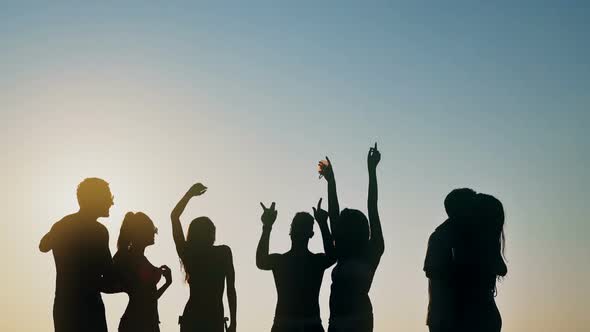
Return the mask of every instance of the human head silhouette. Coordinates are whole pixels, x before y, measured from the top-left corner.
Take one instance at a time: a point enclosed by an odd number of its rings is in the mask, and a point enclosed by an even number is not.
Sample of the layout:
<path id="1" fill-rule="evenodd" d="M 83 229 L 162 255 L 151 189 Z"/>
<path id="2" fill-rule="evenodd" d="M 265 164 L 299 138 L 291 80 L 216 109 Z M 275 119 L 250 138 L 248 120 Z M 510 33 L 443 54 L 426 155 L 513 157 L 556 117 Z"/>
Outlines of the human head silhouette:
<path id="1" fill-rule="evenodd" d="M 498 276 L 506 276 L 507 270 L 504 261 L 505 235 L 504 233 L 505 215 L 503 204 L 493 195 L 481 194 L 477 194 L 476 203 L 477 213 L 481 221 L 478 226 L 473 232 L 476 236 L 476 240 L 482 248 L 484 253 L 482 263 L 490 268 Z"/>
<path id="2" fill-rule="evenodd" d="M 121 226 L 119 237 L 117 243 L 117 250 L 128 250 L 132 247 L 145 247 L 154 244 L 155 236 L 157 229 L 154 225 L 153 221 L 145 214 L 141 212 L 134 213 L 129 211 L 125 216 Z"/>
<path id="3" fill-rule="evenodd" d="M 476 196 L 476 192 L 472 189 L 468 188 L 459 188 L 451 191 L 446 197 L 444 201 L 445 209 L 449 218 L 459 218 L 468 217 L 473 214 L 475 200 Z"/>
<path id="4" fill-rule="evenodd" d="M 310 213 L 304 212 L 298 212 L 294 217 L 291 224 L 290 231 L 290 235 L 292 242 L 297 243 L 307 243 L 314 234 L 313 230 L 314 224 L 314 217 Z"/>
<path id="5" fill-rule="evenodd" d="M 485 223 L 485 226 L 488 226 L 496 232 L 501 232 L 503 229 L 505 218 L 504 210 L 503 205 L 496 197 L 487 194 L 479 193 L 477 196 L 477 207 L 478 213 L 481 217 Z"/>
<path id="6" fill-rule="evenodd" d="M 359 210 L 345 208 L 347 209 L 342 210 L 337 222 L 337 226 L 334 231 L 334 235 L 335 243 L 338 254 L 341 258 L 352 256 L 358 253 L 362 253 L 368 244 L 370 233 L 368 221 L 367 217 Z"/>
<path id="7" fill-rule="evenodd" d="M 215 241 L 216 230 L 215 226 L 211 220 L 207 217 L 198 217 L 191 222 L 188 229 L 187 240 L 187 245 L 189 248 L 198 250 L 203 248 L 212 247 Z"/>
<path id="8" fill-rule="evenodd" d="M 77 186 L 77 197 L 80 209 L 80 211 L 93 217 L 99 218 L 100 217 L 108 217 L 110 214 L 109 210 L 114 203 L 113 198 L 114 198 L 110 190 L 109 185 L 105 180 L 98 178 L 86 178 Z"/>

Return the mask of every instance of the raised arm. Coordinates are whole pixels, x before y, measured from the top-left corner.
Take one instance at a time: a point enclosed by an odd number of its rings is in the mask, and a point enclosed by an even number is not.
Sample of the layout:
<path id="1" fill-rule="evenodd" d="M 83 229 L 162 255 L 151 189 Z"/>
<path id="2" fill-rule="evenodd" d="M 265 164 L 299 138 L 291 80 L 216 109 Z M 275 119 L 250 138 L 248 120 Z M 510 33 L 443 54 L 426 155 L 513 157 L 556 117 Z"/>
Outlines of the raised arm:
<path id="1" fill-rule="evenodd" d="M 370 148 L 367 159 L 367 162 L 369 174 L 368 205 L 369 220 L 371 235 L 370 240 L 371 246 L 380 257 L 384 251 L 384 241 L 380 219 L 378 211 L 378 192 L 377 183 L 376 168 L 381 158 L 380 153 L 377 148 L 377 142 L 374 147 Z"/>
<path id="2" fill-rule="evenodd" d="M 233 258 L 231 250 L 228 246 L 227 249 L 227 262 L 226 275 L 227 291 L 227 295 L 228 303 L 230 311 L 230 325 L 228 328 L 228 332 L 236 332 L 237 323 L 236 319 L 237 315 L 237 294 L 235 286 L 235 272 L 233 262 Z"/>
<path id="3" fill-rule="evenodd" d="M 207 188 L 203 185 L 201 183 L 197 183 L 190 188 L 180 200 L 174 208 L 171 213 L 171 217 L 172 229 L 173 237 L 178 255 L 182 260 L 184 257 L 185 239 L 184 234 L 180 220 L 180 216 L 181 216 L 191 198 L 197 196 L 201 195 L 206 192 Z"/>
<path id="4" fill-rule="evenodd" d="M 328 215 L 329 213 L 321 208 L 322 199 L 320 197 L 317 207 L 313 207 L 314 217 L 317 222 L 321 232 L 325 254 L 327 259 L 326 263 L 327 267 L 331 266 L 336 262 L 336 258 L 333 239 L 328 226 Z"/>
<path id="5" fill-rule="evenodd" d="M 335 179 L 332 164 L 329 158 L 326 156 L 326 163 L 320 162 L 320 174 L 326 179 L 328 186 L 328 208 L 330 223 L 330 228 L 333 234 L 334 230 L 335 232 L 336 222 L 340 213 Z"/>
<path id="6" fill-rule="evenodd" d="M 270 208 L 266 208 L 263 203 L 260 203 L 263 209 L 263 213 L 261 217 L 261 220 L 263 224 L 262 234 L 257 247 L 256 258 L 256 264 L 259 269 L 264 270 L 271 270 L 273 267 L 273 260 L 269 252 L 269 247 L 270 235 L 272 228 L 277 216 L 277 212 L 275 209 L 275 202 L 273 202 Z"/>
<path id="7" fill-rule="evenodd" d="M 171 285 L 172 281 L 171 269 L 168 266 L 164 265 L 160 267 L 160 269 L 165 279 L 165 283 L 157 290 L 157 298 L 159 299 L 163 294 L 169 287 Z"/>

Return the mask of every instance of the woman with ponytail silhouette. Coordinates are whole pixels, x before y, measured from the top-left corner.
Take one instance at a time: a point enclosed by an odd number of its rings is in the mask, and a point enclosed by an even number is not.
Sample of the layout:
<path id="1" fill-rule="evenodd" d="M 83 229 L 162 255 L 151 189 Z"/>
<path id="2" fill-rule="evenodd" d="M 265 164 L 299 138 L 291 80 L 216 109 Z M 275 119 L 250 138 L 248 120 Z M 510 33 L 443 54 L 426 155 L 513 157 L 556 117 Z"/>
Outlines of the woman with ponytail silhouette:
<path id="1" fill-rule="evenodd" d="M 191 198 L 202 195 L 207 189 L 203 184 L 197 183 L 190 188 L 177 204 L 171 214 L 172 229 L 177 252 L 186 273 L 186 280 L 190 287 L 190 296 L 183 313 L 179 320 L 181 332 L 223 332 L 224 326 L 224 318 L 223 295 L 225 286 L 227 282 L 227 296 L 230 312 L 230 323 L 227 332 L 236 332 L 236 307 L 237 299 L 235 285 L 235 275 L 231 249 L 225 245 L 215 246 L 215 227 L 212 221 L 206 217 L 198 217 L 190 223 L 186 240 L 180 221 L 180 217 Z"/>
<path id="2" fill-rule="evenodd" d="M 158 268 L 152 265 L 144 255 L 145 247 L 154 244 L 154 239 L 157 229 L 150 218 L 142 212 L 134 213 L 128 211 L 122 223 L 117 244 L 118 250 L 113 259 L 115 267 L 124 290 L 129 296 L 129 302 L 118 327 L 120 332 L 159 332 L 159 322 L 157 302 L 160 297 L 171 284 L 171 270 L 165 265 Z M 165 282 L 158 290 L 157 285 L 163 275 Z"/>

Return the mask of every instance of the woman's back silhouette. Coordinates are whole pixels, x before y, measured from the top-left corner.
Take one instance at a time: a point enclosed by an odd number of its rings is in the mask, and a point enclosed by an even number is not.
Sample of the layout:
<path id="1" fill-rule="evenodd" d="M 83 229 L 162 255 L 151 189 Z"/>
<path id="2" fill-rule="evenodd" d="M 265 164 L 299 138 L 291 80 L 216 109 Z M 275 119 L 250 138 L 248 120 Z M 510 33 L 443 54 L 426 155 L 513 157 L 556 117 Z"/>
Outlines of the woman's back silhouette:
<path id="1" fill-rule="evenodd" d="M 369 173 L 368 218 L 360 211 L 351 209 L 344 209 L 340 214 L 338 203 L 335 180 L 331 163 L 328 158 L 326 163 L 320 163 L 320 174 L 326 178 L 328 185 L 329 210 L 331 226 L 334 237 L 338 261 L 332 272 L 332 284 L 330 298 L 330 313 L 329 332 L 349 331 L 354 332 L 369 332 L 373 330 L 373 314 L 372 305 L 368 294 L 371 287 L 374 275 L 384 251 L 384 242 L 378 210 L 377 201 L 378 196 L 377 185 L 376 168 L 380 160 L 380 154 L 376 145 L 369 150 L 367 164 Z"/>
<path id="2" fill-rule="evenodd" d="M 209 218 L 205 217 L 196 218 L 191 222 L 186 239 L 180 222 L 180 217 L 186 206 L 192 197 L 199 196 L 206 192 L 206 187 L 199 183 L 192 186 L 172 211 L 171 217 L 174 239 L 177 251 L 186 273 L 186 280 L 190 286 L 190 297 L 180 318 L 181 331 L 199 331 L 222 332 L 224 327 L 224 311 L 222 298 L 225 286 L 227 282 L 227 294 L 230 311 L 231 322 L 228 331 L 233 332 L 236 328 L 236 304 L 235 275 L 231 250 L 227 245 L 214 246 L 215 236 L 215 226 Z"/>
<path id="3" fill-rule="evenodd" d="M 505 219 L 504 210 L 501 202 L 493 196 L 482 194 L 477 194 L 475 206 L 475 218 L 462 224 L 459 229 L 458 239 L 456 249 L 457 279 L 459 310 L 458 325 L 460 331 L 500 332 L 502 324 L 501 317 L 495 302 L 497 278 L 507 275 L 507 268 L 503 258 L 504 236 L 503 228 Z"/>

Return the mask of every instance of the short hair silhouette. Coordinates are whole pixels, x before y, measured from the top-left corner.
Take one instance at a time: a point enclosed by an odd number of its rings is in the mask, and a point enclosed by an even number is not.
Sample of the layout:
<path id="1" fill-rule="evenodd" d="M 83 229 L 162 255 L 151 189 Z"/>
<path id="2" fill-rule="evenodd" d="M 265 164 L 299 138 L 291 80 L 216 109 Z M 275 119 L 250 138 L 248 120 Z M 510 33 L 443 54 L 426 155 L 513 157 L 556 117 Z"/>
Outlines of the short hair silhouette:
<path id="1" fill-rule="evenodd" d="M 334 231 L 334 237 L 339 257 L 344 257 L 352 255 L 354 253 L 360 253 L 366 248 L 369 242 L 370 232 L 369 223 L 367 218 L 364 213 L 355 209 L 344 208 L 340 213 L 337 224 L 338 226 Z"/>
<path id="2" fill-rule="evenodd" d="M 446 197 L 444 201 L 445 210 L 449 218 L 463 217 L 470 213 L 473 203 L 475 199 L 476 193 L 473 189 L 469 188 L 459 188 L 451 191 Z"/>
<path id="3" fill-rule="evenodd" d="M 121 226 L 117 244 L 117 250 L 127 250 L 134 244 L 142 242 L 146 242 L 141 244 L 145 245 L 154 234 L 158 232 L 153 222 L 145 213 L 141 212 L 134 213 L 129 211 L 125 216 Z"/>
<path id="4" fill-rule="evenodd" d="M 310 213 L 306 212 L 298 212 L 294 217 L 291 224 L 290 232 L 291 238 L 295 240 L 304 239 L 308 239 L 312 237 L 314 233 L 313 231 L 314 223 L 314 217 Z"/>
<path id="5" fill-rule="evenodd" d="M 86 178 L 78 185 L 77 190 L 77 199 L 80 207 L 84 208 L 87 207 L 93 207 L 97 205 L 102 205 L 107 203 L 112 204 L 112 197 L 111 192 L 109 187 L 109 183 L 102 179 L 98 178 Z"/>

